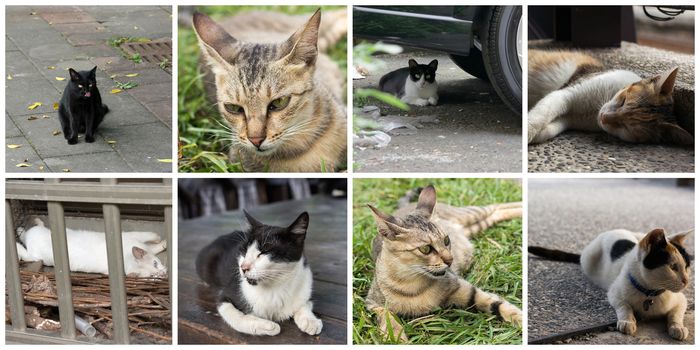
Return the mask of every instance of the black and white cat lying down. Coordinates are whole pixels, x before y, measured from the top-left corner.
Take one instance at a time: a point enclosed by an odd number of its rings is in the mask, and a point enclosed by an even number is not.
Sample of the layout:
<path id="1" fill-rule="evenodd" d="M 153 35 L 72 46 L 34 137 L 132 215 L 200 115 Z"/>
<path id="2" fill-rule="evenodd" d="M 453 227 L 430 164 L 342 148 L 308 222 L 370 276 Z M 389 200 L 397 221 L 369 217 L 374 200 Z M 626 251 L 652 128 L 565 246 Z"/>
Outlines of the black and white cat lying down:
<path id="1" fill-rule="evenodd" d="M 593 283 L 607 291 L 607 299 L 617 314 L 617 330 L 623 333 L 634 335 L 637 329 L 637 319 L 666 318 L 668 334 L 675 339 L 684 340 L 688 335 L 688 329 L 683 325 L 687 304 L 686 296 L 681 292 L 688 286 L 691 268 L 691 258 L 684 248 L 684 240 L 692 231 L 666 236 L 663 229 L 655 229 L 646 234 L 637 233 L 622 229 L 617 229 L 600 234 L 584 248 L 580 255 L 556 250 L 533 246 L 528 247 L 529 253 L 552 260 L 576 263 L 580 263 L 584 273 Z"/>
<path id="2" fill-rule="evenodd" d="M 379 84 L 379 89 L 384 92 L 390 93 L 398 97 L 405 103 L 418 106 L 437 105 L 438 101 L 438 85 L 436 79 L 436 74 L 438 63 L 436 59 L 427 64 L 419 64 L 413 59 L 409 59 L 409 66 L 398 69 L 388 73 L 381 77 Z"/>
<path id="3" fill-rule="evenodd" d="M 280 333 L 279 322 L 292 318 L 300 330 L 311 335 L 319 334 L 322 329 L 322 321 L 313 314 L 311 300 L 312 274 L 303 254 L 304 242 L 309 221 L 309 215 L 304 211 L 289 227 L 279 227 L 263 224 L 244 211 L 247 220 L 250 226 L 248 230 L 235 232 L 218 238 L 199 252 L 196 261 L 196 270 L 201 279 L 218 290 L 217 310 L 226 323 L 238 332 L 256 335 L 276 335 Z"/>

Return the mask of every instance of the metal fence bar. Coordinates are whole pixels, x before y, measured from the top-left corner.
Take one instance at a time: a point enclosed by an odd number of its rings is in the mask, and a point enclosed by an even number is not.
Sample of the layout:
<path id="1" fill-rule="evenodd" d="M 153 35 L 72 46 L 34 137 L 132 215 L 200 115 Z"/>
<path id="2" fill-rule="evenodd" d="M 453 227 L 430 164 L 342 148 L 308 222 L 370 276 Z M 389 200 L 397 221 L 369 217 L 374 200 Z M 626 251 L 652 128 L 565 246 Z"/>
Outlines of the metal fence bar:
<path id="1" fill-rule="evenodd" d="M 129 330 L 127 300 L 126 294 L 123 250 L 121 221 L 120 210 L 118 206 L 114 204 L 103 204 L 103 208 L 108 260 L 112 317 L 114 324 L 114 343 L 129 344 Z M 116 184 L 116 179 L 100 179 L 103 184 Z"/>
<path id="2" fill-rule="evenodd" d="M 9 200 L 5 200 L 6 232 L 6 238 L 5 242 L 6 248 L 6 280 L 9 297 L 9 304 L 11 315 L 12 329 L 16 331 L 26 331 L 26 323 L 24 309 L 24 301 L 21 286 L 21 281 L 19 269 L 18 255 L 16 247 L 16 243 L 14 226 L 11 205 Z"/>
<path id="3" fill-rule="evenodd" d="M 172 272 L 174 268 L 173 265 L 172 258 L 174 247 L 172 237 L 172 206 L 167 206 L 164 211 L 165 223 L 166 230 L 167 254 L 167 261 L 168 275 L 169 287 L 170 299 L 171 311 L 172 309 L 172 282 L 173 284 Z M 172 312 L 171 315 L 172 318 Z M 172 323 L 175 324 L 175 322 Z"/>
<path id="4" fill-rule="evenodd" d="M 171 189 L 165 186 L 159 186 L 136 184 L 91 184 L 57 183 L 43 183 L 35 181 L 19 180 L 11 180 L 6 183 L 6 199 L 30 200 L 37 201 L 72 202 L 110 204 L 171 205 L 172 199 Z"/>
<path id="5" fill-rule="evenodd" d="M 66 231 L 64 212 L 62 203 L 58 202 L 49 202 L 47 203 L 53 250 L 54 264 L 54 270 L 57 289 L 59 308 L 59 315 L 61 327 L 61 334 L 63 338 L 74 339 L 76 334 L 70 275 L 70 270 Z"/>

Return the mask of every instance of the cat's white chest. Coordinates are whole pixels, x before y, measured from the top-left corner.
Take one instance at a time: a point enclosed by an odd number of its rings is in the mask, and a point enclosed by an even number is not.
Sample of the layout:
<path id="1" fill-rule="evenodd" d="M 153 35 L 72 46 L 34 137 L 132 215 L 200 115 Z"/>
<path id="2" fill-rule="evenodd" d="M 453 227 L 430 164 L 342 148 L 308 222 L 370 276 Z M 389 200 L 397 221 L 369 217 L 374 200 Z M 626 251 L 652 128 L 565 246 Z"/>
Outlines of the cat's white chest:
<path id="1" fill-rule="evenodd" d="M 425 80 L 422 78 L 417 82 L 412 81 L 409 77 L 406 80 L 404 91 L 404 97 L 408 99 L 437 99 L 438 95 L 438 86 L 437 82 L 430 83 L 426 83 L 421 86 L 421 83 Z"/>
<path id="2" fill-rule="evenodd" d="M 276 321 L 282 321 L 290 318 L 311 298 L 312 275 L 311 270 L 307 267 L 300 266 L 297 272 L 290 276 L 286 283 L 278 283 L 273 286 L 258 285 L 253 286 L 243 280 L 241 289 L 247 303 L 251 306 L 252 314 L 265 319 Z M 298 264 L 302 265 L 301 260 Z"/>

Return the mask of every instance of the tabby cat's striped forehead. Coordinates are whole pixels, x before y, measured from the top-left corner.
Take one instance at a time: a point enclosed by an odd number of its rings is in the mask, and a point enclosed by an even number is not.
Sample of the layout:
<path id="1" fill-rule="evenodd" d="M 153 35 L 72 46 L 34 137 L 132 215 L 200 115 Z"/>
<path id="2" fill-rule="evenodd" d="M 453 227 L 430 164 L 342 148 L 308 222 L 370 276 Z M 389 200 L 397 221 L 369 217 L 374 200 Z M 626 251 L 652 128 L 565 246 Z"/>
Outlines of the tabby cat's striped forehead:
<path id="1" fill-rule="evenodd" d="M 279 44 L 263 44 L 248 43 L 239 45 L 239 52 L 235 59 L 235 62 L 231 62 L 234 66 L 238 67 L 241 83 L 247 86 L 255 84 L 258 80 L 265 79 L 266 74 L 271 73 L 267 70 L 270 64 L 280 59 L 281 48 Z"/>

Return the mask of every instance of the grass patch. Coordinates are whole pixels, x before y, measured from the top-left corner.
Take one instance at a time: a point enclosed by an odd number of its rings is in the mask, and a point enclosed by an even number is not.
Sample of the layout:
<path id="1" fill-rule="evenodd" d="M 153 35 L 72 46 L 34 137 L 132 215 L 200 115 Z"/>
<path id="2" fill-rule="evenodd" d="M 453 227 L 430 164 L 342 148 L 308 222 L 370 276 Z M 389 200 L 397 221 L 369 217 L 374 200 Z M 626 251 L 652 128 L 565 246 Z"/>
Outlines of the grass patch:
<path id="1" fill-rule="evenodd" d="M 373 314 L 366 310 L 364 300 L 373 278 L 374 264 L 371 259 L 371 243 L 376 233 L 375 222 L 366 204 L 371 204 L 387 213 L 392 213 L 397 207 L 397 201 L 407 190 L 432 184 L 436 187 L 439 202 L 457 206 L 477 205 L 521 201 L 522 196 L 520 184 L 513 181 L 493 179 L 355 179 L 353 190 L 353 344 L 373 344 L 394 343 L 394 341 L 385 341 L 379 332 Z M 464 277 L 470 282 L 483 290 L 497 294 L 517 306 L 522 307 L 522 225 L 521 218 L 502 222 L 476 235 L 472 241 L 475 247 L 474 263 Z M 494 315 L 452 308 L 436 310 L 431 314 L 414 320 L 399 319 L 405 330 L 411 344 L 522 344 L 522 330 L 507 323 L 497 320 Z"/>
<path id="2" fill-rule="evenodd" d="M 193 29 L 180 27 L 178 31 L 179 46 L 178 51 L 178 115 L 179 137 L 179 172 L 239 172 L 244 170 L 239 163 L 230 163 L 227 155 L 229 143 L 226 139 L 230 137 L 215 105 L 207 100 L 201 73 L 198 64 L 200 53 L 196 36 Z M 275 11 L 290 14 L 312 14 L 319 6 L 209 6 L 196 8 L 197 10 L 210 16 L 216 20 L 250 10 L 260 10 Z M 346 40 L 342 40 L 326 53 L 345 71 L 347 67 L 347 45 Z M 320 6 L 324 10 L 338 9 L 344 7 L 338 6 Z"/>

